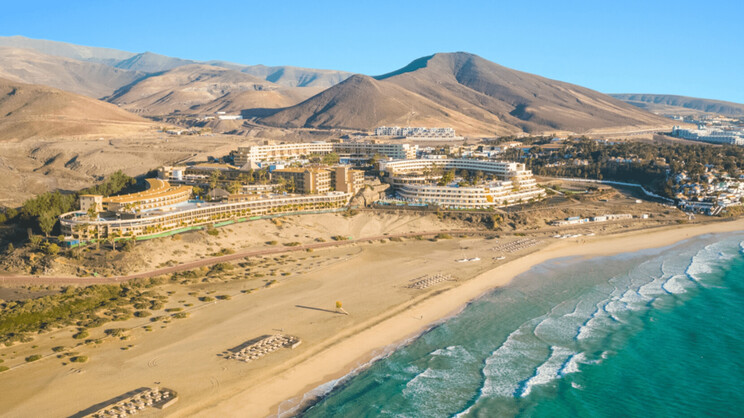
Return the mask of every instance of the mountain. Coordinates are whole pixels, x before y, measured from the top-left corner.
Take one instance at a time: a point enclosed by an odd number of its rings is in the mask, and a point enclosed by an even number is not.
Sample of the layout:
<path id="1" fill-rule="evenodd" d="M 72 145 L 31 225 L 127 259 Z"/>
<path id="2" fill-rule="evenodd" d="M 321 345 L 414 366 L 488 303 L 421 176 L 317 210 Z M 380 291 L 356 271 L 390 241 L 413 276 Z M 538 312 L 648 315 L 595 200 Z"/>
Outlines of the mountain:
<path id="1" fill-rule="evenodd" d="M 506 134 L 566 131 L 579 132 L 602 129 L 641 129 L 670 125 L 669 120 L 644 111 L 601 93 L 579 86 L 509 69 L 472 54 L 459 52 L 438 54 L 418 59 L 397 71 L 373 78 L 355 76 L 302 103 L 257 120 L 276 127 L 280 125 L 331 128 L 349 128 L 367 130 L 386 124 L 413 124 L 429 126 L 450 126 L 465 134 Z"/>
<path id="2" fill-rule="evenodd" d="M 105 136 L 129 134 L 154 129 L 151 123 L 112 104 L 80 95 L 45 86 L 20 83 L 0 78 L 0 141 L 19 140 L 35 137 Z"/>
<path id="3" fill-rule="evenodd" d="M 149 116 L 166 115 L 177 113 L 190 114 L 213 113 L 217 111 L 236 112 L 249 108 L 270 108 L 291 106 L 317 92 L 317 89 L 287 89 L 248 74 L 219 67 L 197 64 L 176 67 L 171 70 L 153 74 L 127 86 L 122 87 L 106 100 L 116 104 L 132 112 Z"/>
<path id="4" fill-rule="evenodd" d="M 116 89 L 131 83 L 145 75 L 141 72 L 124 70 L 97 63 L 44 54 L 31 50 L 6 47 L 0 47 L 0 77 L 14 81 L 31 84 L 41 84 L 84 95 L 98 98 L 112 94 Z"/>
<path id="5" fill-rule="evenodd" d="M 242 72 L 282 86 L 291 87 L 321 87 L 326 88 L 336 84 L 349 77 L 351 73 L 341 71 L 312 69 L 289 66 L 273 66 L 236 64 L 218 60 L 202 62 L 166 56 L 150 52 L 137 53 L 105 48 L 83 46 L 61 42 L 27 38 L 22 36 L 0 37 L 0 46 L 32 50 L 42 54 L 88 62 L 98 63 L 125 70 L 131 70 L 148 73 L 167 71 L 181 66 L 197 64 L 205 64 L 229 69 Z"/>
<path id="6" fill-rule="evenodd" d="M 299 104 L 276 112 L 269 116 L 259 117 L 258 121 L 267 125 L 285 127 L 341 128 L 363 130 L 367 130 L 383 125 L 453 126 L 466 131 L 483 132 L 497 129 L 504 134 L 511 128 L 501 123 L 493 117 L 479 120 L 445 108 L 428 99 L 394 84 L 376 80 L 372 77 L 361 75 L 354 75 L 344 81 Z"/>
<path id="7" fill-rule="evenodd" d="M 187 65 L 197 64 L 198 62 L 190 60 L 186 60 L 178 58 L 170 57 L 150 52 L 145 52 L 137 54 L 113 64 L 114 67 L 122 69 L 133 70 L 149 73 L 160 72 Z"/>
<path id="8" fill-rule="evenodd" d="M 744 104 L 715 100 L 672 95 L 654 94 L 611 94 L 611 96 L 618 99 L 633 105 L 652 112 L 663 113 L 672 113 L 687 110 L 719 114 L 729 116 L 744 116 Z"/>
<path id="9" fill-rule="evenodd" d="M 49 55 L 69 58 L 77 60 L 106 64 L 112 66 L 137 54 L 129 52 L 114 49 L 84 46 L 62 42 L 27 38 L 22 36 L 10 36 L 8 37 L 0 37 L 0 46 L 28 49 Z"/>
<path id="10" fill-rule="evenodd" d="M 492 115 L 524 132 L 535 132 L 557 130 L 577 132 L 610 127 L 636 127 L 668 124 L 667 120 L 648 113 L 603 94 L 587 88 L 510 69 L 494 63 L 472 54 L 459 52 L 438 54 L 416 60 L 400 70 L 377 78 L 396 84 L 445 106 L 475 117 L 481 117 L 484 113 Z"/>
<path id="11" fill-rule="evenodd" d="M 343 71 L 311 69 L 289 66 L 271 66 L 257 65 L 245 66 L 217 61 L 210 61 L 209 64 L 237 70 L 263 79 L 279 85 L 290 87 L 318 87 L 327 88 L 337 84 L 343 81 L 353 74 Z"/>

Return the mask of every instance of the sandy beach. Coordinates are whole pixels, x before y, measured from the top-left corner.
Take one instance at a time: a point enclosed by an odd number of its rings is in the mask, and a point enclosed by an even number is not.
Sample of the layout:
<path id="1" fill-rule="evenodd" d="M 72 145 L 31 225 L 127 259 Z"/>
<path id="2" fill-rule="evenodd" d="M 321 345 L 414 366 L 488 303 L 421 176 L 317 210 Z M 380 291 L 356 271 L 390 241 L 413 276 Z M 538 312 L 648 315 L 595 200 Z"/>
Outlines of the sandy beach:
<path id="1" fill-rule="evenodd" d="M 593 257 L 667 246 L 686 239 L 705 234 L 739 231 L 744 229 L 744 220 L 703 225 L 667 227 L 649 231 L 639 231 L 602 237 L 585 237 L 580 240 L 561 241 L 482 274 L 458 286 L 438 294 L 400 311 L 373 326 L 351 335 L 309 359 L 257 385 L 248 391 L 225 398 L 214 400 L 179 414 L 181 416 L 194 414 L 198 416 L 264 416 L 278 414 L 280 403 L 292 399 L 282 407 L 287 408 L 300 402 L 303 395 L 321 384 L 341 377 L 372 359 L 386 347 L 414 337 L 438 322 L 458 312 L 470 301 L 495 288 L 507 284 L 516 276 L 545 261 L 557 258 L 575 256 Z"/>
<path id="2" fill-rule="evenodd" d="M 665 246 L 697 235 L 744 230 L 744 220 L 704 224 L 680 225 L 608 235 L 586 236 L 561 240 L 540 236 L 536 245 L 503 255 L 494 248 L 530 237 L 508 236 L 492 239 L 471 236 L 437 240 L 413 239 L 394 241 L 387 239 L 313 251 L 254 258 L 230 271 L 226 280 L 164 285 L 158 289 L 170 295 L 163 309 L 183 309 L 188 318 L 156 321 L 137 318 L 89 329 L 93 343 L 75 346 L 72 350 L 91 358 L 84 364 L 69 363 L 51 353 L 54 346 L 72 346 L 80 342 L 71 338 L 74 328 L 66 327 L 40 334 L 30 343 L 0 348 L 0 356 L 11 369 L 0 374 L 0 410 L 3 416 L 69 416 L 139 387 L 159 385 L 179 392 L 179 401 L 169 409 L 148 411 L 144 416 L 270 416 L 297 404 L 308 391 L 340 377 L 461 310 L 470 301 L 495 288 L 508 283 L 515 276 L 546 260 L 574 256 L 591 257 Z M 222 353 L 257 337 L 280 332 L 300 337 L 303 343 L 296 349 L 282 349 L 251 363 L 226 359 Z M 408 288 L 414 279 L 439 273 L 452 276 L 453 281 L 445 281 L 425 289 Z M 129 329 L 125 338 L 107 338 L 104 331 L 113 327 Z M 334 301 L 342 301 L 350 316 L 334 311 Z M 24 357 L 37 353 L 45 356 L 42 360 L 24 364 Z M 481 261 L 461 263 L 456 260 L 478 256 Z M 207 304 L 201 299 L 208 294 L 213 296 Z M 213 298 L 219 294 L 230 296 L 222 300 Z"/>

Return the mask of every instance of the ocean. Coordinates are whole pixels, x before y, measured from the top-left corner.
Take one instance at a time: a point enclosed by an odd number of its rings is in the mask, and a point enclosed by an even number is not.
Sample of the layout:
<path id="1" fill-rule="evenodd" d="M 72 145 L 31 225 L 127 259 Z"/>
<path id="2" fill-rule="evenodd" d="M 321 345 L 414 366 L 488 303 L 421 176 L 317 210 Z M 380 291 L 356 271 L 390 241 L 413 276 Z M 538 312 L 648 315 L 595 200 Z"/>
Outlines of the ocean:
<path id="1" fill-rule="evenodd" d="M 462 311 L 356 373 L 317 388 L 305 397 L 317 399 L 299 411 L 291 409 L 297 402 L 286 402 L 282 407 L 286 415 L 311 417 L 614 417 L 744 416 L 744 233 L 702 236 L 667 247 L 592 259 L 570 258 L 546 262 L 515 278 L 512 283 L 472 302 Z"/>

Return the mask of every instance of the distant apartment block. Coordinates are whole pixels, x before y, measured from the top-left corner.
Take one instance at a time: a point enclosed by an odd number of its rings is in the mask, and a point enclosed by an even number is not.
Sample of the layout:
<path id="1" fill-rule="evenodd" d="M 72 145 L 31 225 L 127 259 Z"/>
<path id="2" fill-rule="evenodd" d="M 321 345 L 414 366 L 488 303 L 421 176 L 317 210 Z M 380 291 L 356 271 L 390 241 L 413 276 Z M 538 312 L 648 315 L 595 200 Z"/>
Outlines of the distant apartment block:
<path id="1" fill-rule="evenodd" d="M 453 140 L 462 139 L 462 137 L 458 137 L 453 128 L 437 128 L 415 127 L 389 127 L 383 126 L 375 129 L 375 136 L 396 137 L 401 137 L 415 139 L 438 139 Z"/>
<path id="2" fill-rule="evenodd" d="M 698 129 L 694 130 L 683 129 L 678 126 L 673 126 L 672 136 L 684 139 L 719 144 L 744 145 L 744 132 L 736 131 L 729 131 L 709 129 L 699 126 Z"/>
<path id="3" fill-rule="evenodd" d="M 376 142 L 342 142 L 338 143 L 322 142 L 313 142 L 309 143 L 270 144 L 239 147 L 234 154 L 235 165 L 242 166 L 250 162 L 263 161 L 272 161 L 294 159 L 315 154 L 324 154 L 337 153 L 341 158 L 356 159 L 368 159 L 375 155 L 380 154 L 392 159 L 408 159 L 416 157 L 418 146 L 398 143 L 391 144 Z"/>

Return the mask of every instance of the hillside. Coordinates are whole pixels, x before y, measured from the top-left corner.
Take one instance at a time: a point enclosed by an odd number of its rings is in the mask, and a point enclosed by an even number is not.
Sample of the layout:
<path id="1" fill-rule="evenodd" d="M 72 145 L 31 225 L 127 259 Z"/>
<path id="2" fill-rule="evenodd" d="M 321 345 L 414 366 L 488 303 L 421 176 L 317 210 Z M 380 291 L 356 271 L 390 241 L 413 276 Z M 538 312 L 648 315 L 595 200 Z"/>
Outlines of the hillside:
<path id="1" fill-rule="evenodd" d="M 217 111 L 238 112 L 247 108 L 270 108 L 291 106 L 317 92 L 317 89 L 286 89 L 264 80 L 244 73 L 214 66 L 191 64 L 163 72 L 154 74 L 118 90 L 106 100 L 116 104 L 132 112 L 149 116 L 166 115 L 177 113 L 188 114 L 198 114 L 213 113 Z"/>
<path id="2" fill-rule="evenodd" d="M 577 132 L 583 132 L 593 129 L 613 127 L 617 128 L 654 126 L 668 124 L 667 120 L 646 112 L 603 94 L 587 88 L 510 69 L 468 53 L 443 53 L 415 60 L 406 67 L 378 78 L 398 85 L 426 97 L 439 104 L 477 118 L 488 114 L 524 132 L 535 132 L 559 130 Z"/>
<path id="3" fill-rule="evenodd" d="M 149 52 L 144 52 L 112 64 L 116 68 L 139 71 L 147 73 L 152 73 L 165 71 L 187 65 L 198 64 L 198 62 L 194 61 L 171 57 L 166 56 Z"/>
<path id="4" fill-rule="evenodd" d="M 362 75 L 354 75 L 346 80 L 299 104 L 279 111 L 269 116 L 258 118 L 259 122 L 273 126 L 326 128 L 341 128 L 361 130 L 368 130 L 378 126 L 387 124 L 394 125 L 454 126 L 461 130 L 482 132 L 498 129 L 505 134 L 510 128 L 499 125 L 499 121 L 495 119 L 477 120 L 456 112 L 450 111 L 427 99 L 393 84 Z"/>
<path id="5" fill-rule="evenodd" d="M 127 135 L 138 132 L 152 130 L 153 125 L 144 119 L 118 108 L 117 106 L 87 97 L 44 86 L 20 83 L 0 78 L 0 141 L 13 140 L 21 140 L 34 137 L 53 137 Z"/>
<path id="6" fill-rule="evenodd" d="M 680 112 L 685 110 L 719 114 L 729 116 L 740 116 L 744 115 L 744 104 L 715 100 L 673 95 L 653 94 L 611 94 L 611 96 L 618 99 L 651 112 L 666 113 Z"/>
<path id="7" fill-rule="evenodd" d="M 469 53 L 448 53 L 421 58 L 394 72 L 373 78 L 355 76 L 302 103 L 258 120 L 263 123 L 278 127 L 283 125 L 325 128 L 349 128 L 367 130 L 386 124 L 438 126 L 450 126 L 465 134 L 485 135 L 566 131 L 585 132 L 595 129 L 638 129 L 670 125 L 669 121 L 598 92 L 586 88 L 509 69 Z"/>
<path id="8" fill-rule="evenodd" d="M 344 71 L 312 69 L 289 66 L 276 66 L 252 65 L 250 66 L 243 66 L 239 71 L 256 76 L 279 85 L 290 87 L 312 87 L 327 88 L 337 84 L 343 81 L 353 74 Z"/>
<path id="9" fill-rule="evenodd" d="M 98 98 L 112 94 L 116 89 L 131 83 L 145 75 L 144 73 L 114 68 L 107 65 L 40 53 L 33 50 L 4 47 L 0 47 L 0 78 L 24 83 L 44 85 L 91 97 Z"/>

